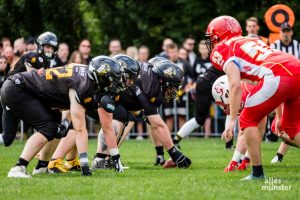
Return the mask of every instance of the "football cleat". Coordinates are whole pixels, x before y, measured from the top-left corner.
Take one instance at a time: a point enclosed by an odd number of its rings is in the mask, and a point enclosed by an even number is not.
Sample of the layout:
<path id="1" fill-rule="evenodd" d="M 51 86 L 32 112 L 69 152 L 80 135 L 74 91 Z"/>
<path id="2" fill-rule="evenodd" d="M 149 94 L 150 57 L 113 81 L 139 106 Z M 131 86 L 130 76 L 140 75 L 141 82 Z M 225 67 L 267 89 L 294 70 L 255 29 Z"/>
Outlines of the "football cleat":
<path id="1" fill-rule="evenodd" d="M 264 180 L 265 179 L 264 175 L 262 175 L 258 177 L 254 176 L 251 174 L 250 175 L 242 179 L 241 180 L 241 181 L 245 181 L 258 180 Z"/>
<path id="2" fill-rule="evenodd" d="M 31 175 L 26 171 L 26 167 L 24 166 L 16 166 L 12 168 L 11 168 L 8 174 L 8 177 L 17 178 L 31 178 Z"/>
<path id="3" fill-rule="evenodd" d="M 224 173 L 231 172 L 236 170 L 238 166 L 238 162 L 234 161 L 231 161 L 228 166 L 224 169 Z"/>
<path id="4" fill-rule="evenodd" d="M 237 170 L 242 171 L 247 169 L 250 164 L 250 160 L 246 158 L 244 159 L 243 159 L 241 163 L 238 167 Z"/>
<path id="5" fill-rule="evenodd" d="M 3 144 L 4 144 L 3 138 L 1 133 L 0 135 L 0 145 Z"/>
<path id="6" fill-rule="evenodd" d="M 56 159 L 51 161 L 50 161 L 48 165 L 49 174 L 50 173 L 66 173 L 68 172 L 67 168 L 63 165 L 63 160 L 61 159 Z"/>
<path id="7" fill-rule="evenodd" d="M 274 164 L 282 162 L 283 158 L 280 158 L 277 154 L 271 161 L 272 164 Z"/>
<path id="8" fill-rule="evenodd" d="M 110 169 L 111 167 L 110 159 L 108 160 L 101 158 L 95 157 L 92 162 L 92 168 L 93 170 L 102 169 Z"/>
<path id="9" fill-rule="evenodd" d="M 165 160 L 163 155 L 157 155 L 156 157 L 156 161 L 154 163 L 155 166 L 161 165 L 162 166 L 165 164 L 166 160 Z"/>
<path id="10" fill-rule="evenodd" d="M 79 158 L 75 158 L 75 159 L 67 161 L 66 161 L 64 165 L 65 165 L 65 169 L 66 167 L 68 171 L 74 171 L 72 170 L 76 171 L 80 171 L 81 170 L 80 163 L 81 162 L 77 159 Z"/>
<path id="11" fill-rule="evenodd" d="M 164 163 L 163 168 L 174 168 L 178 166 L 176 164 L 171 158 L 169 159 Z"/>
<path id="12" fill-rule="evenodd" d="M 81 168 L 82 176 L 92 176 L 92 174 L 90 170 L 89 166 L 84 166 L 82 167 Z"/>
<path id="13" fill-rule="evenodd" d="M 48 172 L 48 168 L 46 167 L 42 167 L 38 169 L 34 168 L 33 172 L 32 173 L 33 175 L 40 174 L 47 174 Z"/>

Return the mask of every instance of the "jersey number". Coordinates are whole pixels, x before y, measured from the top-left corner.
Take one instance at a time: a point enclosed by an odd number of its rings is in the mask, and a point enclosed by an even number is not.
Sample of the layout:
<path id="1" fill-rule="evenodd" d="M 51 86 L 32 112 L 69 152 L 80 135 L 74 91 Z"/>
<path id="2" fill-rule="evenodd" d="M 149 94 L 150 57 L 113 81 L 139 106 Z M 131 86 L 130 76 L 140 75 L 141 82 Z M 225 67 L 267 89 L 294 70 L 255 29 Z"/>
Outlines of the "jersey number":
<path id="1" fill-rule="evenodd" d="M 66 67 L 60 67 L 48 69 L 46 71 L 46 80 L 51 80 L 53 79 L 53 75 L 54 75 L 58 78 L 64 78 L 71 77 L 73 73 L 73 65 L 69 65 Z M 62 73 L 61 69 L 65 68 L 64 69 L 66 70 L 63 72 Z"/>
<path id="2" fill-rule="evenodd" d="M 262 61 L 270 55 L 273 51 L 271 48 L 266 45 L 261 41 L 253 42 L 255 41 L 251 41 L 247 42 L 242 45 L 241 46 L 242 51 L 244 51 L 248 56 L 257 61 Z"/>

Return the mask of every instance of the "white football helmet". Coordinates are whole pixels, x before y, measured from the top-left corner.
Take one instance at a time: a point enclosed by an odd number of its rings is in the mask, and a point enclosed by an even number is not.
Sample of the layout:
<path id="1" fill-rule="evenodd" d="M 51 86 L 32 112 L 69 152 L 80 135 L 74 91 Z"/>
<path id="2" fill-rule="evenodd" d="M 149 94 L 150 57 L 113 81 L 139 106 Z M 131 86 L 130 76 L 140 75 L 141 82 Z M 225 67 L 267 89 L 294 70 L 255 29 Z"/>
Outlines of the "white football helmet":
<path id="1" fill-rule="evenodd" d="M 227 75 L 222 75 L 224 76 L 219 77 L 214 83 L 212 87 L 212 95 L 214 99 L 216 104 L 221 107 L 225 114 L 228 115 L 230 114 L 229 94 L 229 84 Z"/>

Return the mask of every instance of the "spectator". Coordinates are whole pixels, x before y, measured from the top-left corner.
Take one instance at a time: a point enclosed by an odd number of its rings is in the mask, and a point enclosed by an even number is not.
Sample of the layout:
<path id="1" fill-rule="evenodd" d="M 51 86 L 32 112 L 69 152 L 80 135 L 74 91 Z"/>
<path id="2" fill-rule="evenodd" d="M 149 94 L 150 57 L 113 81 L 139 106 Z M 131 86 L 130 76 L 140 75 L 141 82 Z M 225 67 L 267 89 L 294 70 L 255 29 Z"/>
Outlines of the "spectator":
<path id="1" fill-rule="evenodd" d="M 139 140 L 143 140 L 143 133 L 147 131 L 145 131 L 144 113 L 145 112 L 138 112 L 140 113 L 135 116 L 135 118 L 137 131 L 137 135 L 136 139 Z M 147 46 L 143 45 L 139 47 L 138 52 L 138 61 L 143 62 L 147 62 L 149 59 L 149 48 Z"/>
<path id="2" fill-rule="evenodd" d="M 292 26 L 291 26 L 286 22 L 281 25 L 280 35 L 280 39 L 275 41 L 272 45 L 271 43 L 271 48 L 276 49 L 281 51 L 286 52 L 295 56 L 299 59 L 300 59 L 300 45 L 298 41 L 294 39 L 293 38 L 293 31 Z"/>
<path id="3" fill-rule="evenodd" d="M 13 65 L 14 52 L 12 47 L 10 46 L 6 46 L 3 50 L 3 56 L 7 59 L 8 67 L 11 68 L 13 67 L 12 63 Z"/>
<path id="4" fill-rule="evenodd" d="M 10 39 L 7 37 L 3 37 L 1 41 L 2 46 L 3 50 L 7 47 L 11 47 L 12 46 L 11 43 Z"/>
<path id="5" fill-rule="evenodd" d="M 212 63 L 210 61 L 209 57 L 210 55 L 205 43 L 205 40 L 201 40 L 198 45 L 199 58 L 198 56 L 196 59 L 193 68 L 193 82 L 197 82 L 196 81 L 199 76 L 203 76 L 209 68 L 212 67 Z M 207 116 L 207 117 L 204 124 L 205 138 L 208 138 L 211 132 L 211 121 L 210 112 Z"/>
<path id="6" fill-rule="evenodd" d="M 182 47 L 180 49 L 179 47 L 178 56 L 180 59 L 188 61 L 188 53 L 186 49 Z"/>
<path id="7" fill-rule="evenodd" d="M 8 66 L 6 57 L 2 56 L 0 56 L 0 90 L 2 86 L 2 85 L 6 78 L 6 76 L 8 72 L 9 68 Z M 2 123 L 2 116 L 3 110 L 1 105 L 0 108 L 0 132 L 3 132 Z M 0 139 L 2 139 L 1 137 Z M 1 144 L 1 140 L 0 142 Z"/>
<path id="8" fill-rule="evenodd" d="M 6 57 L 0 55 L 0 88 L 1 88 L 3 83 L 6 78 L 6 76 L 9 70 L 7 61 Z"/>
<path id="9" fill-rule="evenodd" d="M 87 39 L 83 39 L 80 43 L 79 47 L 79 51 L 82 55 L 86 64 L 88 65 L 92 59 L 91 54 L 90 56 L 91 50 L 91 44 L 89 40 Z"/>
<path id="10" fill-rule="evenodd" d="M 118 39 L 114 39 L 110 41 L 109 46 L 109 50 L 110 54 L 109 56 L 111 57 L 118 54 L 123 53 L 121 43 L 122 42 Z"/>
<path id="11" fill-rule="evenodd" d="M 185 48 L 187 50 L 188 54 L 188 60 L 190 64 L 190 66 L 193 66 L 196 58 L 196 53 L 194 51 L 195 39 L 192 37 L 190 36 L 186 38 L 185 39 L 183 43 L 183 48 Z"/>
<path id="12" fill-rule="evenodd" d="M 19 57 L 25 53 L 26 47 L 25 43 L 24 38 L 19 38 L 15 40 L 14 43 L 14 55 L 17 57 Z"/>
<path id="13" fill-rule="evenodd" d="M 268 38 L 262 37 L 264 36 L 259 36 L 259 34 L 258 33 L 260 28 L 258 20 L 256 17 L 251 17 L 246 20 L 246 26 L 247 36 L 253 37 L 257 37 L 263 41 L 267 44 L 269 44 Z"/>
<path id="14" fill-rule="evenodd" d="M 186 96 L 184 95 L 184 91 L 183 89 L 178 91 L 176 101 L 176 110 L 175 110 L 173 101 L 163 103 L 164 113 L 164 114 L 166 118 L 166 123 L 171 133 L 173 131 L 174 125 L 174 115 L 176 114 L 178 118 L 178 127 L 175 127 L 176 130 L 182 126 L 185 122 L 185 118 L 187 110 L 186 109 Z M 187 61 L 181 60 L 178 56 L 178 49 L 177 45 L 173 43 L 167 46 L 166 51 L 168 57 L 170 61 L 171 61 L 178 65 L 184 72 L 185 81 L 184 82 L 182 88 L 184 88 L 187 83 L 187 79 L 188 73 L 191 67 L 189 65 Z"/>
<path id="15" fill-rule="evenodd" d="M 36 51 L 37 47 L 35 44 L 35 40 L 37 40 L 33 37 L 29 37 L 26 41 L 26 52 L 31 51 Z"/>
<path id="16" fill-rule="evenodd" d="M 130 47 L 127 47 L 126 51 L 126 55 L 127 55 L 135 59 L 136 60 L 138 60 L 138 51 L 137 47 L 133 46 L 128 46 Z"/>
<path id="17" fill-rule="evenodd" d="M 150 52 L 148 47 L 144 45 L 143 45 L 139 47 L 138 52 L 138 60 L 142 62 L 147 62 L 149 60 Z"/>
<path id="18" fill-rule="evenodd" d="M 166 38 L 163 40 L 162 49 L 163 51 L 157 55 L 159 56 L 167 58 L 166 50 L 167 46 L 174 43 L 174 41 L 170 38 Z"/>
<path id="19" fill-rule="evenodd" d="M 68 63 L 69 51 L 69 46 L 65 43 L 61 43 L 59 44 L 59 48 L 57 54 L 57 55 L 54 60 L 55 60 L 56 65 L 59 66 L 63 66 L 67 64 Z"/>
<path id="20" fill-rule="evenodd" d="M 76 50 L 77 51 L 74 51 L 71 55 L 68 63 L 73 63 L 82 64 L 86 64 L 83 56 L 80 52 Z"/>

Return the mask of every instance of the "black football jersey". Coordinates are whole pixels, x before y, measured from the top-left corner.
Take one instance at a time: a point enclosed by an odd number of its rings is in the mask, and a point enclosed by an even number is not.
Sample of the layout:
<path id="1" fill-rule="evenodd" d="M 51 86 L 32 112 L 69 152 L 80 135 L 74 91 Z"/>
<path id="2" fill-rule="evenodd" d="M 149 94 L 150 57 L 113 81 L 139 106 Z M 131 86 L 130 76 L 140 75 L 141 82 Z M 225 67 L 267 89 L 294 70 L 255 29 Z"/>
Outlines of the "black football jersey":
<path id="1" fill-rule="evenodd" d="M 97 104 L 95 99 L 94 90 L 94 86 L 92 80 L 88 76 L 88 68 L 86 65 L 74 64 L 70 64 L 63 67 L 61 67 L 46 69 L 33 70 L 30 72 L 18 73 L 9 78 L 14 81 L 18 85 L 25 88 L 27 92 L 39 98 L 52 108 L 69 109 L 70 105 L 69 96 L 69 89 L 75 89 L 77 96 L 76 95 L 77 101 L 87 109 L 97 109 Z"/>
<path id="2" fill-rule="evenodd" d="M 135 84 L 142 90 L 142 92 L 146 97 L 147 98 L 143 101 L 149 101 L 147 102 L 141 102 L 139 98 L 134 95 L 132 95 L 127 91 L 122 92 L 119 96 L 120 98 L 118 102 L 128 111 L 135 111 L 139 110 L 144 109 L 146 113 L 148 108 L 147 105 L 151 105 L 152 109 L 153 107 L 157 108 L 161 105 L 163 92 L 162 92 L 160 83 L 156 75 L 152 70 L 151 66 L 147 63 L 140 63 L 141 68 L 139 76 Z"/>
<path id="3" fill-rule="evenodd" d="M 10 71 L 9 75 L 12 75 L 20 72 L 24 72 L 27 71 L 26 66 L 32 67 L 32 68 L 36 69 L 45 68 L 49 68 L 50 66 L 50 62 L 45 59 L 36 52 L 27 52 L 21 56 L 18 60 L 14 66 L 13 70 Z"/>

